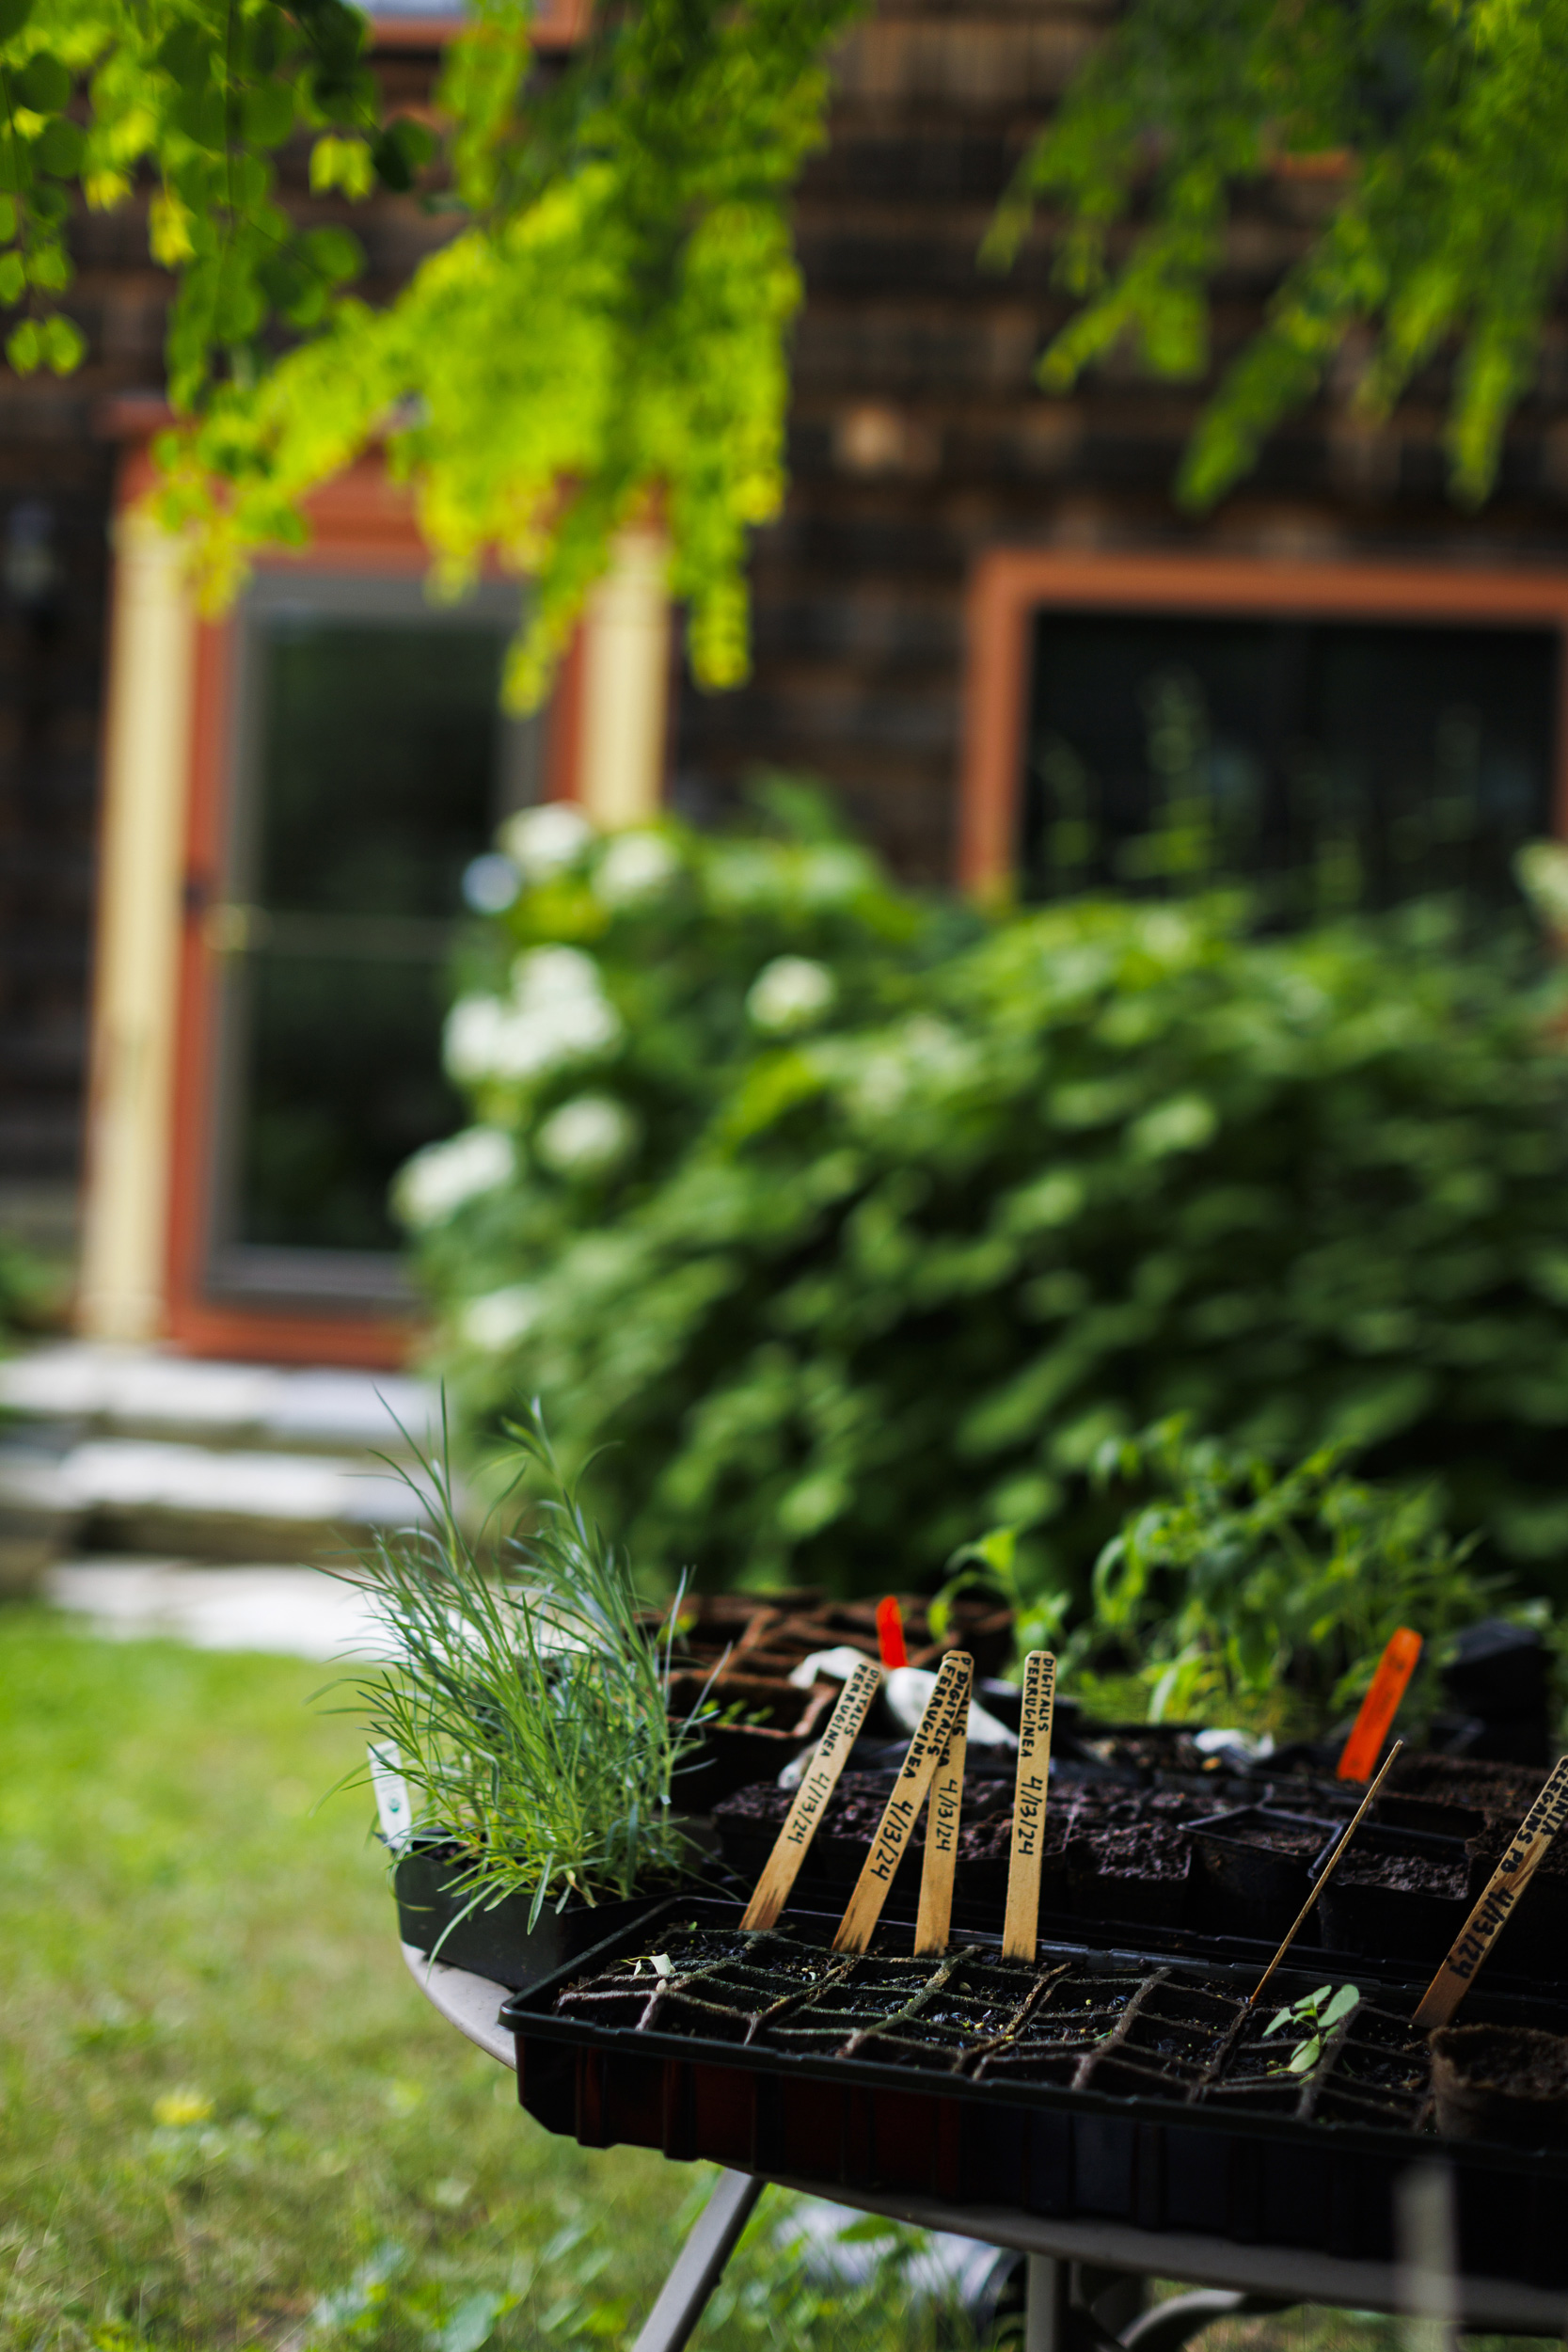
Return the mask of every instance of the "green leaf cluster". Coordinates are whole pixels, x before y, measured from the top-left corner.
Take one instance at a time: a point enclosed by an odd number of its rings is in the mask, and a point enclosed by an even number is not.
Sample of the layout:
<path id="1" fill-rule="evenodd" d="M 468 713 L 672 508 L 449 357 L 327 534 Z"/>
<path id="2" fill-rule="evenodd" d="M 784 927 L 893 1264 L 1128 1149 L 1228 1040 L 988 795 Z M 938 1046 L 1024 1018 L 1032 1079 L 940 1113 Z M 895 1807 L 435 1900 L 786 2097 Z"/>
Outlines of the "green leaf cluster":
<path id="1" fill-rule="evenodd" d="M 1136 1665 L 1150 1692 L 1149 1719 L 1204 1717 L 1237 1702 L 1258 1704 L 1288 1688 L 1306 1720 L 1325 1723 L 1363 1695 L 1389 1637 L 1402 1624 L 1420 1630 L 1426 1665 L 1441 1664 L 1450 1634 L 1486 1615 L 1492 1587 L 1468 1565 L 1477 1539 L 1452 1540 L 1436 1488 L 1381 1488 L 1346 1471 L 1342 1450 L 1326 1446 L 1283 1472 L 1261 1456 L 1214 1439 L 1193 1439 L 1176 1418 L 1136 1438 L 1108 1442 L 1095 1467 L 1099 1481 L 1128 1490 L 1156 1489 L 1101 1551 L 1091 1580 L 1092 1614 L 1078 1637 L 1078 1648 L 1108 1647 Z M 1411 1717 L 1435 1702 L 1436 1684 L 1428 1673 L 1406 1702 Z"/>
<path id="2" fill-rule="evenodd" d="M 1361 1998 L 1358 1988 L 1346 1984 L 1336 1990 L 1326 1983 L 1276 2012 L 1264 2030 L 1264 2039 L 1288 2028 L 1294 2028 L 1298 2037 L 1288 2060 L 1282 2061 L 1277 2071 L 1298 2075 L 1309 2073 L 1323 2057 L 1324 2037 L 1357 2009 Z"/>
<path id="3" fill-rule="evenodd" d="M 72 279 L 66 232 L 74 182 L 89 205 L 106 210 L 127 199 L 141 169 L 157 175 L 148 220 L 151 258 L 180 277 L 168 334 L 169 388 L 178 407 L 199 406 L 219 374 L 238 383 L 258 373 L 269 326 L 307 328 L 324 321 L 336 289 L 363 266 L 358 243 L 340 227 L 297 231 L 277 200 L 275 153 L 294 134 L 341 123 L 373 133 L 388 151 L 428 153 L 433 143 L 412 121 L 382 127 L 378 94 L 363 57 L 369 24 L 345 0 L 298 0 L 288 11 L 266 0 L 162 0 L 135 8 L 119 0 L 7 0 L 0 23 L 0 303 L 24 310 L 8 334 L 7 358 L 23 373 L 42 364 L 67 373 L 84 356 L 81 331 L 56 305 Z"/>
<path id="4" fill-rule="evenodd" d="M 930 908 L 891 887 L 863 850 L 827 841 L 692 835 L 673 825 L 600 839 L 567 816 L 564 852 L 523 879 L 514 909 L 490 925 L 448 1031 L 449 1065 L 473 1103 L 477 1125 L 409 1165 L 399 1190 L 441 1319 L 440 1359 L 473 1427 L 494 1426 L 518 1391 L 546 1393 L 570 1455 L 612 1438 L 596 1473 L 641 1562 L 724 1581 L 820 1579 L 860 1590 L 919 1581 L 987 1525 L 1015 1528 L 1021 1588 L 1087 1597 L 1088 1567 L 1136 1496 L 1124 1481 L 1096 1486 L 1106 1447 L 1177 1413 L 1273 1462 L 1354 1443 L 1373 1478 L 1442 1477 L 1459 1527 L 1484 1529 L 1492 1552 L 1555 1590 L 1568 1536 L 1567 1062 L 1554 989 L 1524 945 L 1464 948 L 1439 908 L 1259 938 L 1233 898 L 1158 904 L 1091 898 L 989 919 Z M 1283 1520 L 1335 1495 L 1345 1515 L 1325 1557 L 1350 1562 L 1369 1531 L 1318 1467 L 1247 1502 L 1215 1459 L 1226 1512 L 1282 1517 L 1270 1577 L 1286 1583 Z M 1439 1549 L 1414 1503 L 1395 1546 L 1412 1576 L 1441 1581 Z"/>
<path id="5" fill-rule="evenodd" d="M 801 160 L 819 137 L 827 87 L 821 52 L 852 13 L 856 0 L 642 0 L 606 26 L 559 82 L 530 79 L 526 9 L 518 0 L 488 0 L 453 51 L 443 83 L 456 233 L 381 311 L 345 296 L 264 375 L 240 366 L 210 399 L 198 428 L 166 444 L 163 518 L 195 536 L 209 594 L 227 595 L 254 548 L 299 531 L 303 500 L 357 454 L 385 441 L 394 473 L 411 485 L 441 594 L 460 594 L 488 559 L 531 579 L 529 617 L 508 667 L 507 696 L 519 708 L 535 705 L 619 531 L 652 516 L 669 534 L 669 589 L 689 605 L 689 655 L 700 682 L 733 685 L 747 669 L 746 535 L 779 507 L 787 382 L 783 338 L 800 295 L 784 204 Z M 353 160 L 335 149 L 323 166 L 336 184 L 353 185 Z M 383 136 L 369 160 L 391 178 Z"/>
<path id="6" fill-rule="evenodd" d="M 161 441 L 160 518 L 185 534 L 209 604 L 231 595 L 258 547 L 304 539 L 308 497 L 362 452 L 383 448 L 413 493 L 442 594 L 458 594 L 487 562 L 531 577 L 535 589 L 507 678 L 514 703 L 534 705 L 622 527 L 654 516 L 668 532 L 670 589 L 689 603 L 692 665 L 705 685 L 734 684 L 748 664 L 745 542 L 782 499 L 786 329 L 800 294 L 784 205 L 802 159 L 821 135 L 828 49 L 861 0 L 645 0 L 610 13 L 563 73 L 534 71 L 528 0 L 483 0 L 447 56 L 434 131 L 409 115 L 388 118 L 367 57 L 368 17 L 341 0 L 0 0 L 0 304 L 19 310 L 5 345 L 14 368 L 74 368 L 85 342 L 59 302 L 72 277 L 65 232 L 75 182 L 91 206 L 116 206 L 150 172 L 150 251 L 178 280 L 166 344 L 169 396 L 188 421 Z M 296 228 L 277 195 L 277 151 L 296 135 L 311 138 L 311 188 L 358 200 L 379 187 L 443 210 L 454 232 L 382 310 L 346 292 L 366 264 L 360 243 L 341 225 Z"/>
<path id="7" fill-rule="evenodd" d="M 1568 8 L 1561 0 L 1483 0 L 1470 8 L 1397 0 L 1133 0 L 1027 156 L 988 241 L 991 260 L 1007 262 L 1039 204 L 1048 206 L 1058 282 L 1077 306 L 1040 360 L 1040 382 L 1058 392 L 1125 342 L 1153 373 L 1182 382 L 1205 379 L 1212 370 L 1211 288 L 1233 258 L 1235 212 L 1293 169 L 1326 199 L 1308 209 L 1301 248 L 1272 296 L 1263 326 L 1226 366 L 1184 455 L 1177 489 L 1188 504 L 1208 506 L 1253 465 L 1265 436 L 1352 358 L 1356 411 L 1378 421 L 1433 361 L 1452 362 L 1447 440 L 1453 492 L 1473 504 L 1492 487 L 1509 416 L 1534 384 L 1544 321 L 1560 284 L 1568 230 L 1568 156 L 1560 132 L 1568 103 Z"/>

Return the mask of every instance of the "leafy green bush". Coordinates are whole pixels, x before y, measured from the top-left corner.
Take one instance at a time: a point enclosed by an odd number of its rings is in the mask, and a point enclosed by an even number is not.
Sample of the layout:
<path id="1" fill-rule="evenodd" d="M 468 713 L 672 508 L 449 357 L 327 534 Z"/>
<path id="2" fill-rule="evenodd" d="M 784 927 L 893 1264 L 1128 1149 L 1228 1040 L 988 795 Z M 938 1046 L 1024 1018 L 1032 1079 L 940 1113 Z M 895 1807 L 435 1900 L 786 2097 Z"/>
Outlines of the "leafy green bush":
<path id="1" fill-rule="evenodd" d="M 704 840 L 664 827 L 599 843 L 579 837 L 523 891 L 494 949 L 515 956 L 509 989 L 454 1010 L 448 1054 L 483 1124 L 413 1164 L 402 1189 L 444 1318 L 440 1359 L 478 1423 L 521 1391 L 544 1392 L 569 1450 L 613 1438 L 598 1472 L 639 1557 L 723 1581 L 818 1577 L 847 1587 L 912 1581 L 986 1524 L 1017 1523 L 1029 1573 L 1082 1576 L 1128 1500 L 1091 1492 L 1088 1470 L 1102 1445 L 1177 1411 L 1275 1458 L 1352 1441 L 1376 1476 L 1442 1472 L 1458 1519 L 1548 1581 L 1568 1539 L 1568 1061 L 1525 960 L 1501 946 L 1468 952 L 1433 910 L 1280 938 L 1249 937 L 1239 901 L 1074 901 L 951 937 L 844 845 Z M 545 979 L 578 1006 L 558 1019 Z"/>

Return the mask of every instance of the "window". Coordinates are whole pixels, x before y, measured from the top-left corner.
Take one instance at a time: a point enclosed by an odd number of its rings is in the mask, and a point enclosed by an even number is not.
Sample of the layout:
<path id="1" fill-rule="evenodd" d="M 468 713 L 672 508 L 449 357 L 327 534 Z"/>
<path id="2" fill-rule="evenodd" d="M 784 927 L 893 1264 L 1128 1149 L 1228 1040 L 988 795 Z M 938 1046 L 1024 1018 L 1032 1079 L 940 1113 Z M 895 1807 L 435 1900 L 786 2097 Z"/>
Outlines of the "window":
<path id="1" fill-rule="evenodd" d="M 448 612 L 430 607 L 417 580 L 316 572 L 261 576 L 240 615 L 230 753 L 233 778 L 224 898 L 207 920 L 222 965 L 206 1293 L 219 1298 L 261 1295 L 389 1304 L 404 1294 L 387 1195 L 392 1175 L 412 1151 L 461 1123 L 464 1110 L 440 1070 L 440 1031 L 467 866 L 489 848 L 498 818 L 539 796 L 540 729 L 506 721 L 499 709 L 500 655 L 516 620 L 516 592 L 492 589 Z"/>
<path id="2" fill-rule="evenodd" d="M 1047 612 L 1036 615 L 1018 865 L 1026 895 L 1050 898 L 1098 884 L 1156 890 L 1242 875 L 1259 883 L 1277 915 L 1303 918 L 1448 891 L 1503 905 L 1513 896 L 1513 855 L 1549 827 L 1559 643 L 1553 630 L 1331 621 Z"/>
<path id="3" fill-rule="evenodd" d="M 1157 891 L 1242 876 L 1256 884 L 1275 919 L 1300 920 L 1443 892 L 1498 907 L 1514 898 L 1512 861 L 1521 844 L 1554 829 L 1562 756 L 1560 716 L 1568 587 L 1547 577 L 1192 561 L 1057 559 L 1007 553 L 983 564 L 973 611 L 972 732 L 964 809 L 966 879 L 986 888 L 1006 881 L 1035 898 L 1104 886 Z"/>

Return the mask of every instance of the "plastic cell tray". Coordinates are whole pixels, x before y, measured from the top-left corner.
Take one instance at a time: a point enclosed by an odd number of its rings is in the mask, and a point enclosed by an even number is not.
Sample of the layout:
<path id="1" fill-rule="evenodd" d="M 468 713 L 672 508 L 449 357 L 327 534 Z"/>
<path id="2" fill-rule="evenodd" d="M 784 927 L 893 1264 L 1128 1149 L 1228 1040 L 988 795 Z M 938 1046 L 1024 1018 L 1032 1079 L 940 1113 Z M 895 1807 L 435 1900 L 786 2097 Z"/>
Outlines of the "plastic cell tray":
<path id="1" fill-rule="evenodd" d="M 795 2012 L 795 2029 L 748 2033 L 747 1988 L 685 2012 L 688 2031 L 638 2026 L 626 2000 L 593 2011 L 557 2002 L 584 1978 L 579 1965 L 513 1999 L 501 2013 L 515 2034 L 520 2104 L 543 2125 L 592 2148 L 628 2143 L 834 2190 L 875 2188 L 937 2200 L 953 2209 L 1000 2206 L 1052 2219 L 1089 2218 L 1351 2259 L 1393 2259 L 1395 2182 L 1407 2166 L 1441 2153 L 1453 2172 L 1461 2265 L 1467 2275 L 1568 2288 L 1568 2157 L 1431 2137 L 1423 2092 L 1372 2093 L 1389 2111 L 1371 2121 L 1362 2092 L 1401 2040 L 1419 1992 L 1363 1961 L 1354 1965 L 1365 2000 L 1313 2091 L 1244 2065 L 1236 2082 L 1203 2088 L 1201 2052 L 1247 1999 L 1257 1970 L 1141 1951 L 1042 1944 L 1036 1969 L 1081 1991 L 1084 2034 L 1053 2047 L 1037 2037 L 1033 2062 L 1016 2035 L 977 2059 L 964 1983 L 993 1993 L 1002 1970 L 1027 1986 L 1031 1975 L 969 1938 L 970 1960 L 893 2032 L 858 2033 L 851 2023 Z M 591 1955 L 592 1972 L 673 1947 L 695 1926 L 713 1950 L 738 1948 L 736 1907 L 676 1899 Z M 789 1950 L 825 1966 L 833 1920 L 794 1915 L 763 1957 L 774 1982 Z M 1473 1996 L 1465 2013 L 1564 2030 L 1568 2001 Z M 881 1930 L 864 1968 L 908 1985 L 942 1964 L 911 1961 L 908 1926 Z M 1322 1981 L 1323 1963 L 1275 1979 L 1281 2004 Z"/>

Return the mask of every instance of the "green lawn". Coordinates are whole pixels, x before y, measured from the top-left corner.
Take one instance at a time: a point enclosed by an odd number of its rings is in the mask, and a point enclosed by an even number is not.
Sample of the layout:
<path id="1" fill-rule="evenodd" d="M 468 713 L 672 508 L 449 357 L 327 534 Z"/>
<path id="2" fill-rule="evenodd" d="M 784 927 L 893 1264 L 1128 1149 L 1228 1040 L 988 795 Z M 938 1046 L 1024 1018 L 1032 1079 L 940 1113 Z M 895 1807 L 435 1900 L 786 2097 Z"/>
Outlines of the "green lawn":
<path id="1" fill-rule="evenodd" d="M 630 2152 L 588 2153 L 546 2135 L 517 2110 L 512 2078 L 445 2027 L 406 1977 L 364 1794 L 317 1801 L 356 1760 L 352 1724 L 309 1707 L 328 1672 L 300 1662 L 98 1641 L 39 1611 L 0 1610 L 0 2347 L 8 2352 L 275 2346 L 280 2352 L 512 2352 L 629 2344 L 711 2173 Z M 776 2237 L 785 2208 L 772 2191 L 696 2339 L 701 2352 L 920 2352 L 940 2339 L 932 2314 L 911 2318 L 895 2237 L 873 2284 L 853 2298 L 825 2305 Z M 1210 2331 L 1203 2352 L 1385 2352 L 1393 2330 L 1346 2315 L 1305 2312 Z"/>
<path id="2" fill-rule="evenodd" d="M 517 2109 L 513 2078 L 443 2026 L 406 1977 L 364 1794 L 317 1801 L 356 1760 L 353 1725 L 308 1705 L 329 1671 L 302 1662 L 97 1641 L 39 1612 L 0 1612 L 0 2345 L 23 2349 L 354 2344 L 470 2352 L 491 2332 L 498 2352 L 630 2340 L 711 2173 L 633 2152 L 587 2153 L 545 2133 Z M 713 2352 L 774 2343 L 773 2316 L 818 2316 L 765 2211 L 700 2341 Z M 844 2311 L 858 2344 L 908 2343 L 896 2276 Z"/>

